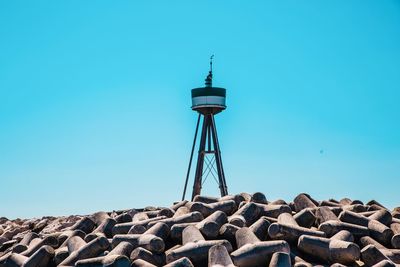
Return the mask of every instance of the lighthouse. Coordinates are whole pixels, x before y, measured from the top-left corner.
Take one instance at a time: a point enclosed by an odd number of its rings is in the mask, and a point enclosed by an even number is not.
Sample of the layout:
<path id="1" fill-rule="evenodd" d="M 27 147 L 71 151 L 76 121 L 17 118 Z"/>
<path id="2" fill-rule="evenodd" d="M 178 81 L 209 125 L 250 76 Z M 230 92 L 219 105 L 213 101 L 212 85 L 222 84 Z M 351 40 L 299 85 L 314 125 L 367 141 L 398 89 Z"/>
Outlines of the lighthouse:
<path id="1" fill-rule="evenodd" d="M 187 171 L 182 199 L 184 200 L 188 183 L 194 152 L 196 146 L 199 127 L 202 123 L 201 129 L 195 174 L 192 195 L 192 199 L 201 193 L 202 185 L 207 178 L 211 174 L 218 184 L 221 196 L 226 196 L 228 192 L 222 161 L 216 126 L 215 115 L 225 110 L 226 108 L 226 88 L 214 87 L 212 83 L 213 81 L 213 76 L 212 63 L 213 56 L 210 57 L 210 69 L 205 81 L 205 86 L 191 89 L 192 110 L 197 112 L 198 116 L 193 144 L 190 156 L 188 169 Z"/>

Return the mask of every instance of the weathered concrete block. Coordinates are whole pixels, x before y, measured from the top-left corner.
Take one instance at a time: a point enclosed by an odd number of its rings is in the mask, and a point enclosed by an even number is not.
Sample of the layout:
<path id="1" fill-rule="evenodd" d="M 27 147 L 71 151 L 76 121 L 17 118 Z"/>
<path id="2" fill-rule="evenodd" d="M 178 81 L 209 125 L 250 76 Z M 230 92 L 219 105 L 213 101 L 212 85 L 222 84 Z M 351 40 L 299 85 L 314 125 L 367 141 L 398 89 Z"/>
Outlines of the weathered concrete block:
<path id="1" fill-rule="evenodd" d="M 216 211 L 221 211 L 228 215 L 228 216 L 232 214 L 236 211 L 237 207 L 237 206 L 234 200 L 224 200 L 226 201 L 221 201 L 209 204 L 198 202 L 194 202 L 190 203 L 189 208 L 191 212 L 197 211 L 201 213 L 203 217 L 207 217 L 208 216 Z"/>
<path id="2" fill-rule="evenodd" d="M 76 262 L 75 266 L 84 267 L 130 267 L 131 265 L 129 258 L 123 255 L 108 255 L 110 256 L 102 257 L 97 257 L 88 259 L 80 260 Z"/>
<path id="3" fill-rule="evenodd" d="M 309 228 L 313 226 L 316 220 L 316 216 L 314 214 L 312 209 L 308 208 L 307 208 L 297 213 L 293 216 L 296 221 L 298 225 L 304 227 Z"/>
<path id="4" fill-rule="evenodd" d="M 391 239 L 391 245 L 394 247 L 392 248 L 400 249 L 400 224 L 398 223 L 392 223 L 390 226 L 390 227 L 394 234 L 392 238 Z"/>
<path id="5" fill-rule="evenodd" d="M 360 225 L 367 227 L 369 229 L 371 237 L 384 244 L 390 244 L 392 236 L 393 236 L 393 231 L 385 225 L 376 220 L 374 220 L 368 217 L 363 216 L 353 212 L 348 211 L 344 211 L 340 214 L 339 219 L 344 222 Z"/>
<path id="6" fill-rule="evenodd" d="M 222 226 L 219 233 L 222 238 L 229 241 L 231 244 L 235 244 L 236 242 L 236 240 L 235 235 L 238 230 L 241 229 L 240 227 L 227 223 L 223 225 Z"/>
<path id="7" fill-rule="evenodd" d="M 379 262 L 372 266 L 373 267 L 395 267 L 396 265 L 392 262 L 388 260 L 383 260 Z"/>
<path id="8" fill-rule="evenodd" d="M 83 217 L 82 219 L 77 222 L 72 227 L 71 225 L 70 230 L 80 230 L 87 234 L 92 232 L 95 227 L 96 226 L 94 221 L 88 217 Z"/>
<path id="9" fill-rule="evenodd" d="M 174 224 L 171 228 L 170 234 L 170 238 L 176 243 L 182 243 L 182 233 L 184 229 L 188 226 L 192 225 L 196 225 L 198 223 L 194 222 L 192 223 L 186 223 Z"/>
<path id="10" fill-rule="evenodd" d="M 268 202 L 265 195 L 264 194 L 260 192 L 255 192 L 257 193 L 252 194 L 251 199 L 250 201 L 252 202 L 264 204 L 268 204 Z"/>
<path id="11" fill-rule="evenodd" d="M 157 254 L 143 248 L 139 247 L 138 247 L 131 252 L 130 257 L 131 261 L 134 261 L 138 259 L 141 259 L 146 261 L 157 266 L 161 266 L 165 264 L 166 260 L 165 255 L 166 254 L 162 253 Z"/>
<path id="12" fill-rule="evenodd" d="M 189 258 L 185 257 L 184 257 L 169 263 L 164 266 L 165 267 L 194 267 L 194 266 L 191 262 Z"/>
<path id="13" fill-rule="evenodd" d="M 330 263 L 334 263 L 351 264 L 358 260 L 360 256 L 360 248 L 354 243 L 340 240 L 336 239 L 331 239 L 312 236 L 302 235 L 298 241 L 298 248 L 303 252 L 309 255 L 327 262 Z"/>
<path id="14" fill-rule="evenodd" d="M 257 220 L 259 216 L 260 212 L 259 206 L 252 202 L 249 202 L 242 207 L 238 210 L 231 216 L 228 218 L 228 222 L 232 224 L 236 225 L 240 227 L 245 226 L 243 225 L 249 226 Z"/>
<path id="15" fill-rule="evenodd" d="M 369 219 L 374 220 L 376 220 L 385 225 L 389 227 L 392 222 L 392 215 L 388 210 L 384 209 L 380 209 L 369 216 Z"/>
<path id="16" fill-rule="evenodd" d="M 197 195 L 193 198 L 193 202 L 200 202 L 208 204 L 218 202 L 219 199 L 217 197 L 205 196 Z"/>
<path id="17" fill-rule="evenodd" d="M 333 220 L 329 220 L 319 225 L 318 229 L 323 232 L 326 233 L 327 237 L 333 236 L 337 233 L 342 230 L 346 230 L 350 232 L 353 236 L 357 237 L 368 236 L 369 234 L 369 229 L 366 227 L 359 225 Z"/>
<path id="18" fill-rule="evenodd" d="M 287 242 L 282 240 L 277 241 L 263 241 L 252 244 L 247 244 L 239 248 L 230 254 L 233 262 L 236 266 L 245 267 L 252 267 L 265 266 L 269 263 L 272 256 L 275 252 L 281 252 L 290 253 L 290 248 Z"/>
<path id="19" fill-rule="evenodd" d="M 264 216 L 272 218 L 278 218 L 279 215 L 283 213 L 291 213 L 292 211 L 292 209 L 287 205 L 278 205 L 270 204 L 266 205 L 264 204 L 260 204 L 256 203 L 256 204 L 259 209 L 259 216 Z"/>
<path id="20" fill-rule="evenodd" d="M 107 238 L 103 237 L 99 237 L 86 244 L 82 246 L 78 249 L 73 251 L 60 265 L 64 265 L 69 266 L 74 265 L 78 260 L 90 258 L 95 257 L 108 248 L 109 248 L 110 244 Z"/>
<path id="21" fill-rule="evenodd" d="M 32 239 L 27 249 L 20 254 L 29 257 L 32 255 L 43 246 L 46 245 L 48 245 L 54 247 L 58 246 L 58 239 L 53 236 L 47 236 L 42 239 L 40 238 L 36 238 Z"/>
<path id="22" fill-rule="evenodd" d="M 259 239 L 262 241 L 263 241 L 267 240 L 268 236 L 268 228 L 270 225 L 271 224 L 269 220 L 265 216 L 261 216 L 257 221 L 252 224 L 249 228 L 257 237 Z"/>
<path id="23" fill-rule="evenodd" d="M 131 266 L 134 267 L 157 267 L 157 266 L 145 261 L 141 259 L 138 259 L 134 261 Z"/>
<path id="24" fill-rule="evenodd" d="M 340 231 L 331 237 L 331 239 L 341 240 L 344 241 L 350 242 L 354 242 L 354 237 L 350 232 L 345 230 L 342 230 Z"/>
<path id="25" fill-rule="evenodd" d="M 313 209 L 317 208 L 318 205 L 315 204 L 308 195 L 303 193 L 304 194 L 300 194 L 293 200 L 296 211 L 297 212 L 307 208 L 313 208 Z"/>
<path id="26" fill-rule="evenodd" d="M 124 242 L 128 242 L 133 245 L 134 248 L 141 247 L 145 248 L 150 251 L 158 253 L 163 251 L 165 247 L 165 245 L 164 240 L 157 236 L 150 234 L 144 234 L 140 235 L 132 234 L 126 234 L 124 235 L 115 235 L 112 240 L 112 247 L 116 247 L 119 243 Z"/>
<path id="27" fill-rule="evenodd" d="M 241 202 L 245 201 L 245 199 L 242 195 L 238 194 L 234 195 L 228 195 L 224 196 L 219 199 L 219 202 L 230 200 L 236 201 L 235 202 L 236 206 L 238 207 Z M 230 215 L 232 214 L 228 214 L 226 215 Z"/>
<path id="28" fill-rule="evenodd" d="M 195 222 L 199 222 L 204 219 L 204 218 L 201 213 L 197 212 L 190 212 L 192 213 L 185 214 L 181 216 L 172 218 L 165 218 L 157 221 L 153 221 L 148 223 L 148 227 L 150 227 L 154 225 L 158 222 L 160 222 L 164 223 L 170 228 L 175 224 L 182 223 Z"/>
<path id="29" fill-rule="evenodd" d="M 279 252 L 275 252 L 272 256 L 269 266 L 270 267 L 291 267 L 291 259 L 289 253 Z"/>
<path id="30" fill-rule="evenodd" d="M 268 235 L 273 239 L 282 239 L 290 243 L 296 243 L 298 239 L 301 235 L 308 235 L 321 237 L 325 237 L 327 235 L 322 231 L 314 230 L 307 228 L 295 225 L 284 224 L 276 223 L 272 223 L 268 229 Z"/>
<path id="31" fill-rule="evenodd" d="M 220 211 L 216 211 L 203 220 L 197 224 L 196 225 L 196 226 L 207 239 L 213 239 L 217 237 L 219 233 L 221 226 L 227 222 L 227 216 L 224 212 Z"/>
<path id="32" fill-rule="evenodd" d="M 237 247 L 239 248 L 247 244 L 254 244 L 260 242 L 260 241 L 254 233 L 249 228 L 245 227 L 244 227 L 240 229 L 235 233 Z"/>
<path id="33" fill-rule="evenodd" d="M 145 228 L 150 224 L 148 223 L 156 222 L 160 221 L 164 219 L 167 219 L 167 217 L 163 216 L 159 216 L 161 217 L 157 217 L 143 220 L 139 221 L 135 221 L 117 224 L 113 227 L 112 232 L 113 235 L 122 234 L 127 234 L 132 227 L 136 225 L 140 225 L 145 227 Z"/>
<path id="34" fill-rule="evenodd" d="M 390 261 L 387 257 L 374 246 L 372 245 L 368 245 L 361 250 L 361 258 L 365 265 L 366 264 L 368 266 L 372 266 L 384 260 L 388 260 Z"/>
<path id="35" fill-rule="evenodd" d="M 164 208 L 159 211 L 157 216 L 167 216 L 165 217 L 170 218 L 174 216 L 175 212 L 173 209 L 169 208 Z"/>
<path id="36" fill-rule="evenodd" d="M 198 228 L 194 226 L 188 226 L 183 230 L 182 235 L 182 244 L 185 245 L 189 243 L 192 243 L 205 240 L 203 236 Z"/>
<path id="37" fill-rule="evenodd" d="M 202 266 L 208 262 L 208 253 L 210 248 L 215 245 L 221 245 L 225 246 L 229 253 L 232 251 L 232 246 L 228 241 L 224 240 L 205 240 L 198 229 L 194 226 L 187 226 L 183 232 L 183 237 L 182 237 L 184 245 L 170 250 L 166 251 L 166 262 L 169 263 L 179 259 L 185 257 L 189 258 L 193 263 L 198 264 Z"/>
<path id="38" fill-rule="evenodd" d="M 208 261 L 208 267 L 236 267 L 233 263 L 225 246 L 219 245 L 215 245 L 210 248 L 209 252 Z"/>

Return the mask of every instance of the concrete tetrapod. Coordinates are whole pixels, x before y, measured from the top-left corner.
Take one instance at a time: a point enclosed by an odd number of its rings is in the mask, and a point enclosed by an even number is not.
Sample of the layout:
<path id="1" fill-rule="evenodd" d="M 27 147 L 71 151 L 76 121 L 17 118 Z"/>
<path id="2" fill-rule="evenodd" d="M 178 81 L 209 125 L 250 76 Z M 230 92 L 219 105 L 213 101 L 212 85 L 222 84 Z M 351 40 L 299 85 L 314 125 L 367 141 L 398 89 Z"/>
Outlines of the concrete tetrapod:
<path id="1" fill-rule="evenodd" d="M 140 247 L 138 247 L 131 252 L 130 257 L 131 261 L 134 261 L 138 259 L 141 259 L 158 266 L 164 265 L 166 261 L 164 253 L 161 253 L 157 254 Z"/>
<path id="2" fill-rule="evenodd" d="M 235 210 L 236 210 L 237 206 L 234 200 L 224 200 L 226 201 L 222 201 L 209 204 L 198 202 L 192 202 L 189 206 L 190 211 L 192 212 L 196 211 L 201 213 L 204 217 L 206 217 L 213 213 L 217 211 L 221 211 L 228 215 L 232 215 Z"/>
<path id="3" fill-rule="evenodd" d="M 247 226 L 249 226 L 257 220 L 260 212 L 260 210 L 256 204 L 252 202 L 249 202 L 243 206 L 238 210 L 231 216 L 227 219 L 230 224 L 236 225 L 240 227 Z"/>
<path id="4" fill-rule="evenodd" d="M 119 243 L 124 241 L 128 242 L 133 245 L 134 248 L 138 247 L 142 247 L 145 248 L 150 251 L 158 253 L 163 251 L 165 247 L 165 243 L 164 243 L 163 239 L 151 234 L 126 234 L 124 235 L 115 235 L 112 240 L 112 247 L 116 247 Z"/>
<path id="5" fill-rule="evenodd" d="M 200 222 L 196 224 L 196 226 L 200 231 L 203 235 L 205 237 L 208 239 L 213 239 L 217 237 L 219 233 L 221 226 L 227 222 L 227 216 L 224 212 L 220 211 L 216 211 L 210 215 L 206 218 L 204 219 Z"/>
<path id="6" fill-rule="evenodd" d="M 269 266 L 270 267 L 291 267 L 291 259 L 289 253 L 279 252 L 275 252 L 272 256 Z"/>
<path id="7" fill-rule="evenodd" d="M 181 206 L 183 207 L 179 207 L 175 212 L 175 213 L 172 218 L 175 218 L 181 216 L 185 214 L 187 214 L 191 212 L 189 208 L 186 206 Z"/>
<path id="8" fill-rule="evenodd" d="M 138 259 L 134 261 L 131 266 L 134 267 L 157 267 L 157 266 L 150 263 L 146 261 L 141 259 Z"/>
<path id="9" fill-rule="evenodd" d="M 299 226 L 293 217 L 288 213 L 283 213 L 278 216 L 278 223 L 274 223 L 269 226 L 268 231 L 269 236 L 273 239 L 282 239 L 290 243 L 296 243 L 298 239 L 301 235 L 309 235 L 321 237 L 325 237 L 325 233 L 321 231 L 314 230 L 307 228 Z"/>
<path id="10" fill-rule="evenodd" d="M 350 242 L 354 242 L 354 237 L 350 232 L 345 230 L 342 230 L 340 231 L 331 237 L 331 239 L 341 240 L 344 241 Z"/>
<path id="11" fill-rule="evenodd" d="M 390 261 L 384 254 L 373 245 L 368 245 L 361 250 L 361 258 L 365 265 L 366 264 L 368 266 L 372 266 L 384 260 L 386 260 Z"/>
<path id="12" fill-rule="evenodd" d="M 318 208 L 315 213 L 316 217 L 316 220 L 317 224 L 320 224 L 331 220 L 336 221 L 340 220 L 338 218 L 329 207 L 323 206 L 322 207 L 318 207 Z"/>
<path id="13" fill-rule="evenodd" d="M 184 229 L 188 226 L 193 225 L 194 227 L 197 223 L 195 222 L 193 223 L 185 223 L 175 224 L 171 227 L 170 234 L 170 238 L 176 243 L 182 244 L 182 233 Z"/>
<path id="14" fill-rule="evenodd" d="M 30 242 L 34 239 L 37 238 L 39 238 L 39 236 L 37 233 L 31 232 L 27 234 L 21 239 L 21 241 L 12 248 L 12 252 L 19 253 L 20 253 L 27 250 Z"/>
<path id="15" fill-rule="evenodd" d="M 334 263 L 351 264 L 358 260 L 360 256 L 360 248 L 355 244 L 351 242 L 344 241 L 336 239 L 331 239 L 305 235 L 301 235 L 298 241 L 298 249 L 307 254 L 311 256 L 322 260 L 330 263 Z"/>
<path id="16" fill-rule="evenodd" d="M 310 263 L 304 260 L 304 259 L 297 255 L 297 253 L 293 253 L 293 251 L 291 251 L 290 255 L 291 259 L 291 263 L 292 263 L 294 267 L 311 267 L 314 265 Z"/>
<path id="17" fill-rule="evenodd" d="M 112 236 L 112 230 L 114 226 L 115 226 L 117 222 L 112 218 L 106 218 L 97 228 L 93 230 L 93 232 L 87 235 L 86 234 L 85 241 L 88 242 L 89 242 L 99 236 L 103 235 L 108 238 L 111 238 Z"/>
<path id="18" fill-rule="evenodd" d="M 48 236 L 43 238 L 35 238 L 31 240 L 27 249 L 20 254 L 28 257 L 32 255 L 43 246 L 46 245 L 53 246 L 51 247 L 56 247 L 58 244 L 58 239 L 53 236 Z"/>
<path id="19" fill-rule="evenodd" d="M 225 246 L 221 245 L 214 245 L 214 246 L 210 248 L 209 252 L 208 263 L 208 267 L 236 267 L 233 263 Z"/>
<path id="20" fill-rule="evenodd" d="M 133 247 L 130 243 L 126 242 L 121 242 L 112 250 L 108 254 L 104 256 L 86 259 L 80 260 L 75 263 L 75 266 L 88 267 L 99 267 L 103 266 L 124 267 L 130 267 L 130 261 L 128 257 L 133 249 Z"/>
<path id="21" fill-rule="evenodd" d="M 394 234 L 392 238 L 391 239 L 391 243 L 394 248 L 399 249 L 400 249 L 400 223 L 392 223 L 390 226 Z"/>
<path id="22" fill-rule="evenodd" d="M 119 235 L 115 235 L 112 240 L 112 246 L 115 247 L 121 242 L 126 241 L 133 245 L 133 248 L 142 247 L 152 252 L 159 253 L 164 251 L 165 245 L 164 241 L 169 234 L 170 230 L 168 226 L 164 223 L 160 222 L 156 222 L 155 224 L 142 234 L 133 234 Z"/>
<path id="23" fill-rule="evenodd" d="M 255 203 L 268 204 L 268 202 L 265 195 L 261 192 L 256 192 L 252 194 L 251 197 L 250 201 Z"/>
<path id="24" fill-rule="evenodd" d="M 83 217 L 81 220 L 77 221 L 74 225 L 70 227 L 70 230 L 80 230 L 87 234 L 91 233 L 92 231 L 95 227 L 95 222 L 91 219 L 87 217 Z"/>
<path id="25" fill-rule="evenodd" d="M 98 256 L 99 254 L 109 248 L 110 244 L 107 238 L 103 237 L 99 237 L 82 246 L 72 252 L 65 260 L 60 263 L 60 265 L 70 266 L 75 264 L 78 260 L 90 258 Z"/>
<path id="26" fill-rule="evenodd" d="M 241 228 L 237 226 L 232 224 L 227 223 L 221 226 L 219 233 L 220 237 L 221 237 L 226 240 L 227 240 L 234 246 L 236 242 L 235 233 Z M 254 231 L 254 227 L 252 230 Z"/>
<path id="27" fill-rule="evenodd" d="M 148 223 L 149 228 L 150 227 L 154 225 L 158 222 L 160 222 L 164 223 L 170 228 L 175 224 L 182 223 L 199 222 L 203 220 L 204 218 L 202 214 L 198 212 L 192 212 L 188 213 L 178 217 L 168 218 L 163 219 L 158 221 L 155 221 Z"/>
<path id="28" fill-rule="evenodd" d="M 392 262 L 388 260 L 383 260 L 373 265 L 372 267 L 395 267 L 396 265 Z"/>
<path id="29" fill-rule="evenodd" d="M 208 260 L 208 253 L 210 248 L 215 245 L 221 245 L 225 246 L 229 253 L 232 251 L 232 247 L 230 243 L 226 240 L 205 240 L 198 229 L 194 226 L 189 226 L 184 229 L 182 234 L 183 246 L 166 251 L 166 262 L 169 263 L 174 261 L 180 258 L 185 257 L 189 258 L 195 265 L 203 266 L 207 264 Z"/>
<path id="30" fill-rule="evenodd" d="M 184 257 L 169 263 L 163 266 L 166 267 L 194 267 L 194 266 L 190 260 L 186 257 Z"/>
<path id="31" fill-rule="evenodd" d="M 290 207 L 288 205 L 284 204 L 263 204 L 255 203 L 259 210 L 259 214 L 260 216 L 264 216 L 272 218 L 277 218 L 280 214 L 285 213 L 291 213 L 292 211 Z"/>
<path id="32" fill-rule="evenodd" d="M 257 237 L 259 239 L 262 241 L 265 241 L 268 237 L 268 228 L 270 225 L 271 224 L 267 218 L 268 217 L 263 216 L 261 217 L 249 227 L 254 233 Z"/>
<path id="33" fill-rule="evenodd" d="M 372 220 L 376 220 L 385 225 L 389 227 L 392 222 L 392 215 L 389 211 L 385 209 L 381 209 L 373 213 L 369 216 L 367 217 Z"/>
<path id="34" fill-rule="evenodd" d="M 318 229 L 323 232 L 329 237 L 334 235 L 340 231 L 342 230 L 346 230 L 356 237 L 360 237 L 369 235 L 369 229 L 366 227 L 354 224 L 333 220 L 329 220 L 319 225 Z"/>
<path id="35" fill-rule="evenodd" d="M 219 197 L 219 202 L 228 201 L 226 200 L 231 200 L 235 201 L 235 203 L 237 207 L 239 206 L 241 202 L 246 201 L 244 197 L 240 194 L 237 194 L 233 195 L 227 195 L 220 198 Z M 226 215 L 230 215 L 232 214 L 228 214 Z"/>
<path id="36" fill-rule="evenodd" d="M 249 228 L 244 227 L 236 232 L 236 238 L 238 249 L 231 253 L 231 257 L 235 265 L 241 267 L 250 267 L 265 266 L 268 264 L 273 253 L 277 252 L 281 252 L 290 253 L 290 249 L 289 245 L 286 241 L 282 240 L 278 241 L 260 241 L 255 235 Z"/>
<path id="37" fill-rule="evenodd" d="M 314 225 L 315 221 L 316 221 L 316 217 L 313 212 L 313 209 L 309 208 L 306 208 L 297 213 L 293 216 L 296 221 L 298 225 L 304 227 L 309 228 Z"/>
<path id="38" fill-rule="evenodd" d="M 0 263 L 0 266 L 12 267 L 15 266 L 22 267 L 20 266 L 27 267 L 47 267 L 50 261 L 54 255 L 54 250 L 51 246 L 45 245 L 44 245 L 39 249 L 37 250 L 29 257 L 24 256 L 20 254 L 14 253 L 13 253 L 6 259 L 4 263 Z"/>
<path id="39" fill-rule="evenodd" d="M 400 207 L 389 211 L 376 201 L 363 202 L 346 198 L 339 201 L 332 199 L 316 201 L 306 194 L 299 194 L 294 201 L 288 202 L 281 199 L 269 202 L 263 193 L 242 193 L 218 198 L 214 197 L 200 196 L 195 199 L 200 202 L 181 201 L 169 207 L 146 207 L 142 209 L 130 209 L 107 212 L 103 211 L 83 216 L 79 215 L 10 220 L 4 217 L 0 217 L 0 266 L 20 266 L 24 265 L 39 266 L 125 266 L 164 266 L 169 259 L 167 266 L 211 266 L 236 264 L 234 266 L 288 266 L 288 255 L 292 265 L 298 267 L 325 266 L 340 267 L 352 265 L 357 266 L 392 266 L 400 263 Z M 355 244 L 362 248 L 361 259 L 354 262 L 355 257 L 351 250 Z M 95 246 L 90 249 L 92 241 L 106 240 L 114 246 Z M 304 235 L 308 241 L 300 240 L 304 247 L 295 240 Z M 317 233 L 323 236 L 309 236 Z M 282 240 L 269 241 L 273 238 Z M 347 247 L 343 244 L 353 244 Z M 226 250 L 230 255 L 230 262 Z"/>
<path id="40" fill-rule="evenodd" d="M 44 245 L 28 258 L 28 260 L 22 265 L 25 267 L 47 267 L 54 255 L 54 250 L 51 246 L 45 245 Z"/>
<path id="41" fill-rule="evenodd" d="M 214 203 L 219 201 L 220 200 L 216 197 L 200 195 L 196 195 L 193 199 L 193 202 L 199 202 L 209 204 Z"/>
<path id="42" fill-rule="evenodd" d="M 124 234 L 128 233 L 131 228 L 136 225 L 140 225 L 146 227 L 149 223 L 154 222 L 160 221 L 163 219 L 167 219 L 167 217 L 165 216 L 161 216 L 159 217 L 151 218 L 139 221 L 127 222 L 114 225 L 114 226 L 112 229 L 112 234 L 115 235 L 120 234 Z"/>
<path id="43" fill-rule="evenodd" d="M 58 265 L 70 255 L 73 251 L 78 249 L 82 246 L 86 244 L 86 242 L 82 239 L 84 236 L 84 232 L 83 232 L 79 230 L 74 230 L 71 234 L 60 246 L 60 247 L 55 250 L 54 261 L 55 264 Z"/>
<path id="44" fill-rule="evenodd" d="M 316 208 L 317 206 L 308 195 L 303 193 L 304 194 L 300 194 L 293 200 L 296 211 L 297 212 L 307 208 Z"/>
<path id="45" fill-rule="evenodd" d="M 188 202 L 187 200 L 183 200 L 178 202 L 177 202 L 173 204 L 170 208 L 176 212 L 179 208 L 185 206 Z"/>
<path id="46" fill-rule="evenodd" d="M 385 225 L 378 221 L 350 211 L 344 211 L 339 215 L 339 219 L 343 222 L 364 226 L 368 228 L 371 236 L 372 237 L 383 244 L 390 244 L 391 239 L 393 235 L 393 231 Z"/>

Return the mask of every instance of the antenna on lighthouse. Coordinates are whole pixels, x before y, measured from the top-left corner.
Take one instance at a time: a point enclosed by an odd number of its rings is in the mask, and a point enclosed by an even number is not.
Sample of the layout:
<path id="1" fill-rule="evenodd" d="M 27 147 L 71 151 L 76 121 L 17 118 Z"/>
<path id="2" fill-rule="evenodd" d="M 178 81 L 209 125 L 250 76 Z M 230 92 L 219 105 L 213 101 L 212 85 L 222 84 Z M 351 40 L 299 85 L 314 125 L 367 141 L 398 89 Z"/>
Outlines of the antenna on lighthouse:
<path id="1" fill-rule="evenodd" d="M 214 55 L 211 55 L 210 60 L 210 72 L 212 75 L 212 69 L 213 59 Z"/>
<path id="2" fill-rule="evenodd" d="M 213 59 L 214 55 L 211 55 L 210 60 L 210 68 L 209 73 L 206 78 L 205 81 L 205 85 L 206 87 L 210 87 L 211 89 L 212 85 L 212 77 L 213 79 L 212 69 Z"/>

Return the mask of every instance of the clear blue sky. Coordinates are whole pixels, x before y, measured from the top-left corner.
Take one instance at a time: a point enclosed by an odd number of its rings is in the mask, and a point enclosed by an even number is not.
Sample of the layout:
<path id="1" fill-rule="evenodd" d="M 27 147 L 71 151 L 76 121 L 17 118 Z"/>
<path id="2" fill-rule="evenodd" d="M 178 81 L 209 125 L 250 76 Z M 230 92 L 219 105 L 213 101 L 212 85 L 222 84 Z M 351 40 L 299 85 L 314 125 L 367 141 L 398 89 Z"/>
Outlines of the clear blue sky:
<path id="1" fill-rule="evenodd" d="M 318 199 L 349 197 L 366 201 L 374 198 L 391 208 L 400 205 L 400 1 L 394 1 L 226 1 L 0 1 L 0 216 L 19 217 L 72 214 L 155 205 L 165 206 L 180 199 L 197 116 L 190 108 L 190 89 L 202 85 L 208 69 L 208 57 L 215 53 L 214 84 L 228 88 L 227 102 L 228 109 L 216 117 L 228 187 L 231 193 L 263 191 L 270 200 L 280 198 L 291 200 L 299 192 L 307 192 Z M 217 186 L 213 180 L 207 180 L 203 193 L 218 194 Z"/>

